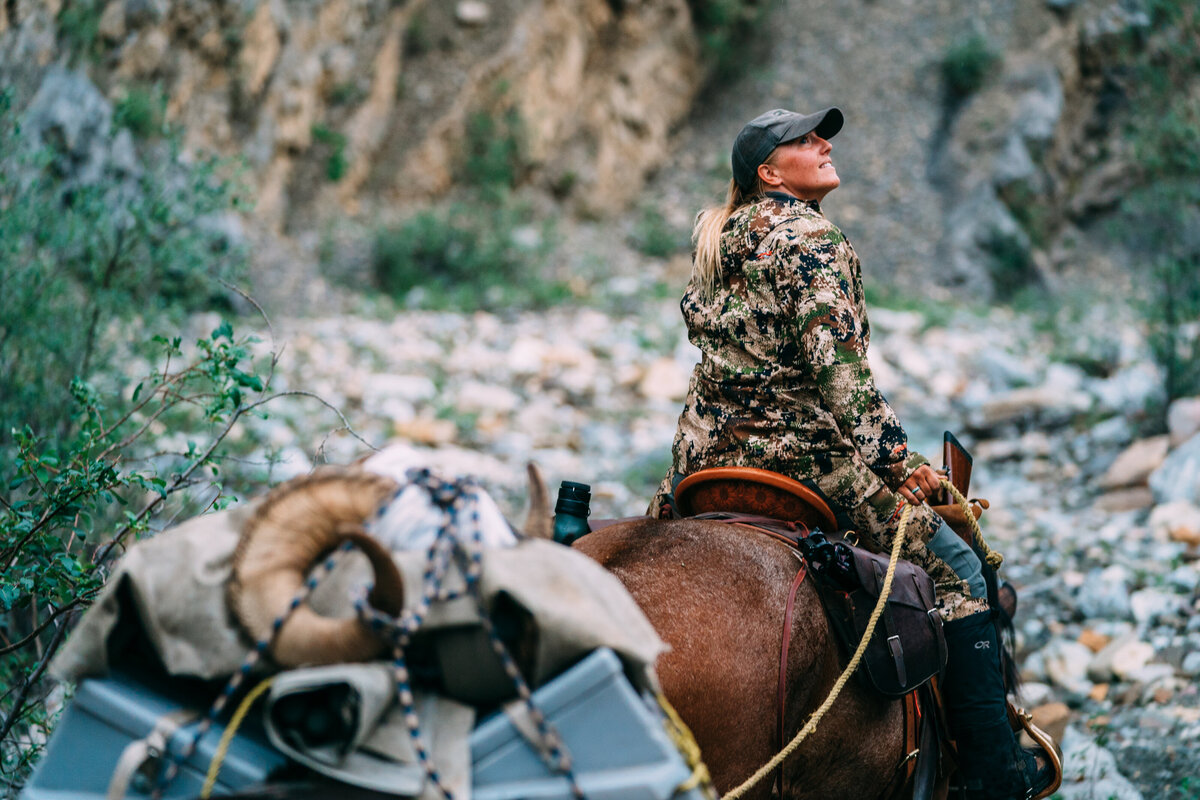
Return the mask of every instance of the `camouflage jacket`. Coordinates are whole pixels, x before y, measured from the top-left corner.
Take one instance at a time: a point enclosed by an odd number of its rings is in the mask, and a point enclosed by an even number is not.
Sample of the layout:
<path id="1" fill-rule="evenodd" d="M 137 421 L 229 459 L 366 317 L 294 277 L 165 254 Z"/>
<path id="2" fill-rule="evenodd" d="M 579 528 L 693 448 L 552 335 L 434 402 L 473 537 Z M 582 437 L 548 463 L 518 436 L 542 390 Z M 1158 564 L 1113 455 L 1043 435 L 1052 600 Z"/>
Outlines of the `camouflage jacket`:
<path id="1" fill-rule="evenodd" d="M 908 450 L 907 438 L 892 409 L 876 387 L 866 358 L 870 334 L 858 257 L 843 233 L 823 216 L 817 203 L 773 192 L 766 199 L 734 211 L 721 238 L 722 274 L 713 296 L 705 297 L 694 279 L 680 302 L 691 340 L 703 353 L 694 371 L 674 444 L 674 464 L 662 487 L 668 491 L 673 475 L 685 475 L 707 467 L 727 465 L 755 466 L 814 481 L 836 504 L 847 508 L 859 504 L 884 484 L 895 490 L 925 458 Z"/>

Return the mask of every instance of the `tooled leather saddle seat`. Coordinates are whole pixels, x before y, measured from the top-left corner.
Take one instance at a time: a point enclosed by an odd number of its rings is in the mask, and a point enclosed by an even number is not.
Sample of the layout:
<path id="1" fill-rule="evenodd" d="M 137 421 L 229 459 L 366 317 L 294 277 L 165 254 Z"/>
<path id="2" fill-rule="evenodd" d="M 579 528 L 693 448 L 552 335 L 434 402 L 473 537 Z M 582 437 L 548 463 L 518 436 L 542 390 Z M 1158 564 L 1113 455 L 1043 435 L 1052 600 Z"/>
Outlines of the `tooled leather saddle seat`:
<path id="1" fill-rule="evenodd" d="M 730 466 L 705 469 L 684 477 L 675 488 L 675 501 L 681 515 L 687 517 L 716 512 L 733 512 L 799 523 L 807 528 L 835 532 L 838 528 L 836 517 L 829 505 L 813 490 L 796 480 L 772 471 L 751 467 Z"/>

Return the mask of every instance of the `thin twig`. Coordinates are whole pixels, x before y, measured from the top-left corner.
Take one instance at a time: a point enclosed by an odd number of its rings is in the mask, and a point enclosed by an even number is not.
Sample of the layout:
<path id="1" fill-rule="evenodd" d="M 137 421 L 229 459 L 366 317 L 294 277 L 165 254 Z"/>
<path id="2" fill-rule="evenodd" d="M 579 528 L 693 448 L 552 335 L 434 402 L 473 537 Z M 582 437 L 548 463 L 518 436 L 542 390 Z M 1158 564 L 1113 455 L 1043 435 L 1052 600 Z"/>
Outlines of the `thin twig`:
<path id="1" fill-rule="evenodd" d="M 217 281 L 227 288 L 241 296 L 257 310 L 267 326 L 272 344 L 272 349 L 274 352 L 274 347 L 275 337 L 272 324 L 268 314 L 263 308 L 252 296 L 242 289 L 218 276 Z"/>
<path id="2" fill-rule="evenodd" d="M 119 443 L 112 444 L 101 453 L 101 458 L 116 449 L 122 449 L 142 434 L 149 426 L 155 420 L 169 408 L 168 400 L 171 399 L 171 390 L 175 384 L 179 383 L 191 372 L 195 369 L 195 364 L 183 371 L 164 377 L 163 382 L 152 388 L 145 398 L 131 408 L 110 426 L 101 429 L 99 438 L 105 438 L 122 426 L 135 414 L 140 411 L 154 399 L 158 394 L 162 394 L 162 407 L 158 410 L 146 421 L 138 432 Z"/>
<path id="3" fill-rule="evenodd" d="M 128 534 L 133 528 L 177 490 L 182 488 L 196 470 L 208 463 L 216 449 L 220 445 L 243 414 L 255 406 L 253 405 L 237 409 L 231 416 L 225 427 L 202 454 L 183 472 L 175 475 L 171 485 L 152 501 L 128 524 L 100 549 L 93 561 L 98 568 L 115 548 Z"/>
<path id="4" fill-rule="evenodd" d="M 245 410 L 250 410 L 280 397 L 289 396 L 303 396 L 315 399 L 336 414 L 343 424 L 344 428 L 348 433 L 373 451 L 378 452 L 379 448 L 369 442 L 356 432 L 342 412 L 335 406 L 317 394 L 308 391 L 298 390 L 291 390 L 277 393 L 247 406 Z"/>
<path id="5" fill-rule="evenodd" d="M 4 741 L 18 720 L 29 693 L 32 688 L 40 679 L 62 642 L 68 626 L 68 620 L 64 620 L 63 624 L 59 625 L 44 654 L 32 673 L 25 680 L 2 727 L 0 727 L 0 742 Z"/>
<path id="6" fill-rule="evenodd" d="M 37 637 L 58 618 L 74 609 L 83 602 L 87 595 L 80 595 L 62 607 L 56 610 L 31 633 L 19 641 L 6 646 L 0 649 L 0 657 L 22 648 Z"/>

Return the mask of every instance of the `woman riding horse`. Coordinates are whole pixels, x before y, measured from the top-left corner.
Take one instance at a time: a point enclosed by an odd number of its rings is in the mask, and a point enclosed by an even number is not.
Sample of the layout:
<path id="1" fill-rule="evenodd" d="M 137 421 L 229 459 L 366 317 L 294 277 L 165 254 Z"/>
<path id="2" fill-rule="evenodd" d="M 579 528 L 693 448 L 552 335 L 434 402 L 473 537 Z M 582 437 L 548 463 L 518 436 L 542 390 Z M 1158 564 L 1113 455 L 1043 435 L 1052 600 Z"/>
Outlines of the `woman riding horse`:
<path id="1" fill-rule="evenodd" d="M 819 203 L 840 184 L 828 141 L 843 127 L 843 112 L 833 107 L 807 115 L 776 108 L 745 124 L 732 146 L 733 176 L 725 205 L 704 210 L 696 219 L 693 273 L 681 303 L 691 341 L 701 349 L 673 445 L 673 464 L 650 509 L 651 516 L 661 516 L 679 479 L 712 466 L 743 466 L 767 469 L 801 480 L 831 502 L 844 527 L 851 527 L 881 551 L 889 551 L 905 501 L 914 505 L 903 556 L 924 568 L 936 583 L 949 653 L 942 691 L 958 748 L 960 771 L 970 798 L 993 800 L 1042 796 L 1054 778 L 1045 753 L 1020 748 L 1008 723 L 1000 644 L 991 618 L 980 562 L 970 548 L 923 502 L 940 489 L 939 477 L 925 457 L 908 449 L 905 431 L 875 384 L 867 359 L 869 330 L 859 260 L 849 241 L 823 214 Z"/>

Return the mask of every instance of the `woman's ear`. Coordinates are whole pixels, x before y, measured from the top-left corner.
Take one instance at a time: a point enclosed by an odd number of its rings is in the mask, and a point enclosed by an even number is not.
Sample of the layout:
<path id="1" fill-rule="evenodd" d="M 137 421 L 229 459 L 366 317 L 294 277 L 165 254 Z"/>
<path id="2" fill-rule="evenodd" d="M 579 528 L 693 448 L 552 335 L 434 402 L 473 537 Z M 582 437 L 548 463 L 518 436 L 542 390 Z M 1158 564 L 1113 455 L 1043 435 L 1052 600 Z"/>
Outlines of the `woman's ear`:
<path id="1" fill-rule="evenodd" d="M 757 174 L 760 180 L 764 185 L 774 187 L 779 186 L 784 181 L 774 166 L 768 163 L 762 163 L 757 168 Z"/>

